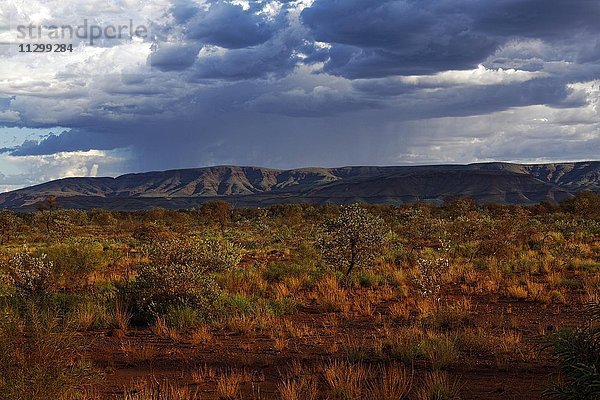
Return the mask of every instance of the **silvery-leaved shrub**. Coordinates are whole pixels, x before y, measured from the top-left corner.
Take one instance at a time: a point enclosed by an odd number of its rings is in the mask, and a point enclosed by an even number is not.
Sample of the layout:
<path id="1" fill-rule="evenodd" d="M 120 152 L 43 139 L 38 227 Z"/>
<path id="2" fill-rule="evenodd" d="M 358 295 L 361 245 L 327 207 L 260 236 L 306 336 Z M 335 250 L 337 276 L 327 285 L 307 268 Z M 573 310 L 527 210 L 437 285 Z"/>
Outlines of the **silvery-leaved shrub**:
<path id="1" fill-rule="evenodd" d="M 134 303 L 142 318 L 146 319 L 152 316 L 163 315 L 170 309 L 188 307 L 196 310 L 204 317 L 210 317 L 219 294 L 219 288 L 211 274 L 217 272 L 229 270 L 237 266 L 243 256 L 243 249 L 237 245 L 220 239 L 212 239 L 190 237 L 159 241 L 147 248 L 148 263 L 138 268 L 138 275 L 133 286 Z"/>
<path id="2" fill-rule="evenodd" d="M 47 254 L 42 254 L 38 256 L 34 256 L 25 251 L 17 254 L 10 258 L 7 263 L 7 268 L 10 279 L 15 287 L 29 293 L 42 293 L 48 290 L 53 285 L 53 263 L 47 259 Z"/>
<path id="3" fill-rule="evenodd" d="M 419 273 L 413 278 L 416 285 L 420 293 L 424 297 L 430 297 L 439 302 L 443 274 L 449 269 L 449 259 L 444 257 L 440 257 L 426 258 L 420 257 L 416 260 Z"/>
<path id="4" fill-rule="evenodd" d="M 148 247 L 148 256 L 154 263 L 167 264 L 177 264 L 194 266 L 196 269 L 208 272 L 220 272 L 230 270 L 238 265 L 243 255 L 243 250 L 239 245 L 220 239 L 189 237 L 191 238 L 179 238 L 160 241 Z"/>
<path id="5" fill-rule="evenodd" d="M 193 265 L 173 263 L 151 263 L 139 267 L 137 277 L 133 287 L 133 295 L 136 308 L 142 319 L 149 319 L 159 315 L 163 315 L 170 309 L 180 307 L 189 307 L 195 309 L 204 317 L 210 317 L 216 301 L 220 292 L 218 286 L 212 277 Z"/>
<path id="6" fill-rule="evenodd" d="M 202 242 L 202 261 L 207 269 L 210 271 L 226 271 L 236 267 L 242 259 L 243 253 L 243 249 L 237 244 L 223 240 L 215 239 L 204 239 Z"/>

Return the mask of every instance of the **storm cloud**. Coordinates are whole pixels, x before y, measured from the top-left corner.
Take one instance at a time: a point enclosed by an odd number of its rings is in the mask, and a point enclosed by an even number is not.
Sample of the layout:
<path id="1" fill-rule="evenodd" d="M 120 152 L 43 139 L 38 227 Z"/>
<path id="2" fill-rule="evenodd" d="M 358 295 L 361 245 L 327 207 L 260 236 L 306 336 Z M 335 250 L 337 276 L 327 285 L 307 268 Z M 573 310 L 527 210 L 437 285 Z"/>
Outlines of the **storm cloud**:
<path id="1" fill-rule="evenodd" d="M 9 188 L 49 178 L 24 165 L 45 165 L 55 178 L 79 173 L 88 175 L 223 164 L 247 164 L 285 168 L 311 165 L 390 164 L 489 161 L 559 161 L 597 158 L 600 136 L 600 3 L 594 0 L 370 0 L 306 0 L 288 1 L 164 0 L 117 2 L 94 0 L 83 5 L 75 1 L 37 0 L 18 6 L 9 0 L 0 13 L 5 23 L 73 23 L 84 20 L 116 23 L 131 20 L 149 27 L 150 37 L 107 41 L 92 46 L 80 41 L 72 53 L 27 55 L 12 51 L 0 52 L 0 136 L 0 172 Z M 7 140 L 14 129 L 35 130 L 38 136 Z M 0 42 L 14 40 L 7 31 L 2 33 Z"/>

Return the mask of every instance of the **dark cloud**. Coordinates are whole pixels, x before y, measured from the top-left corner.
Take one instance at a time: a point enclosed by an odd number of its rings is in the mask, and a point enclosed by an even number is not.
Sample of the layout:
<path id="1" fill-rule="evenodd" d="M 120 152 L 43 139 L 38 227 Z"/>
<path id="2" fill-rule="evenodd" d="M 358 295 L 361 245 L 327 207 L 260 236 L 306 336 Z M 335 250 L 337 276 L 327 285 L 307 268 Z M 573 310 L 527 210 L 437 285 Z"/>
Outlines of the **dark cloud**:
<path id="1" fill-rule="evenodd" d="M 359 0 L 316 0 L 311 7 L 302 11 L 302 20 L 316 40 L 332 44 L 329 60 L 325 66 L 327 72 L 352 78 L 365 77 L 378 77 L 399 74 L 425 74 L 451 69 L 469 69 L 486 59 L 503 44 L 515 38 L 536 38 L 553 41 L 562 41 L 577 34 L 583 35 L 596 34 L 600 31 L 600 9 L 596 0 L 501 0 L 492 2 L 468 0 L 445 1 L 423 0 L 400 1 L 394 0 L 375 0 L 367 2 Z"/>
<path id="2" fill-rule="evenodd" d="M 195 79 L 219 79 L 234 80 L 263 78 L 267 76 L 281 77 L 287 74 L 297 66 L 300 60 L 296 52 L 297 47 L 304 43 L 300 32 L 296 29 L 288 28 L 277 33 L 277 35 L 261 45 L 223 51 L 207 52 L 197 60 L 193 68 Z"/>
<path id="3" fill-rule="evenodd" d="M 49 155 L 61 152 L 84 151 L 93 150 L 111 150 L 126 145 L 124 135 L 107 135 L 103 132 L 95 132 L 82 129 L 72 129 L 72 130 L 55 133 L 50 134 L 40 140 L 28 140 L 16 147 L 0 149 L 0 153 L 7 153 L 13 156 Z"/>
<path id="4" fill-rule="evenodd" d="M 187 23 L 185 29 L 188 38 L 210 44 L 232 49 L 237 49 L 257 45 L 265 42 L 273 36 L 277 28 L 276 23 L 267 21 L 263 16 L 258 15 L 251 9 L 246 11 L 239 5 L 220 1 L 210 5 L 208 11 L 196 13 Z"/>
<path id="5" fill-rule="evenodd" d="M 378 99 L 366 99 L 349 92 L 341 92 L 337 90 L 323 87 L 318 87 L 310 91 L 297 90 L 284 93 L 274 94 L 269 93 L 261 96 L 246 103 L 246 107 L 250 110 L 272 114 L 277 114 L 295 117 L 316 117 L 331 116 L 340 113 L 345 113 L 360 110 L 381 108 L 385 106 Z"/>
<path id="6" fill-rule="evenodd" d="M 366 2 L 359 0 L 316 0 L 314 4 L 302 12 L 302 20 L 317 41 L 331 43 L 330 61 L 324 66 L 327 72 L 355 78 L 362 77 L 385 76 L 395 74 L 414 74 L 429 73 L 449 69 L 465 69 L 475 65 L 495 50 L 500 42 L 496 39 L 471 30 L 472 18 L 461 7 L 451 8 L 444 2 L 426 0 L 422 1 L 404 1 L 378 0 Z"/>
<path id="7" fill-rule="evenodd" d="M 592 43 L 583 46 L 581 50 L 578 55 L 577 62 L 582 63 L 595 63 L 600 62 L 600 39 L 596 39 L 595 45 Z"/>
<path id="8" fill-rule="evenodd" d="M 183 36 L 179 42 L 171 43 L 160 43 L 154 48 L 150 58 L 150 64 L 162 71 L 180 71 L 189 70 L 191 79 L 200 80 L 214 79 L 237 80 L 259 78 L 267 76 L 284 76 L 298 64 L 299 60 L 296 54 L 300 51 L 316 53 L 314 46 L 306 41 L 304 29 L 297 24 L 293 27 L 289 20 L 288 9 L 293 6 L 284 2 L 276 13 L 267 13 L 263 9 L 268 3 L 261 1 L 251 1 L 246 9 L 240 5 L 225 1 L 211 1 L 203 5 L 180 0 L 169 10 L 179 24 L 179 28 L 170 26 L 160 28 L 161 37 L 167 37 L 169 33 L 180 30 Z M 325 60 L 327 53 L 323 53 L 320 59 Z M 319 57 L 315 53 L 315 62 Z M 197 53 L 202 49 L 202 54 Z"/>
<path id="9" fill-rule="evenodd" d="M 149 59 L 150 65 L 164 71 L 175 70 L 173 71 L 184 70 L 192 66 L 196 60 L 199 51 L 201 46 L 194 43 L 162 43 L 157 45 Z"/>
<path id="10" fill-rule="evenodd" d="M 255 48 L 235 49 L 223 54 L 208 55 L 199 59 L 194 66 L 194 76 L 198 79 L 222 79 L 231 80 L 252 79 L 261 78 L 269 75 L 282 76 L 286 74 L 296 66 L 297 60 L 292 57 L 293 48 L 285 45 L 285 43 L 276 43 Z"/>
<path id="11" fill-rule="evenodd" d="M 413 112 L 415 118 L 432 118 L 448 116 L 467 116 L 480 115 L 509 109 L 515 107 L 523 107 L 540 104 L 544 104 L 553 107 L 575 107 L 583 105 L 583 102 L 572 102 L 567 100 L 571 91 L 560 81 L 546 78 L 538 79 L 516 84 L 465 87 L 447 90 L 441 90 L 435 93 L 431 93 L 427 96 L 419 96 L 420 106 L 417 113 Z M 411 110 L 416 109 L 417 104 L 411 102 L 402 106 Z"/>
<path id="12" fill-rule="evenodd" d="M 485 7 L 479 4 L 477 9 L 471 12 L 478 17 L 473 19 L 473 29 L 484 32 L 489 35 L 495 35 L 503 37 L 522 37 L 537 38 L 547 40 L 562 40 L 567 36 L 581 32 L 600 33 L 600 8 L 597 0 L 501 0 L 487 3 Z"/>
<path id="13" fill-rule="evenodd" d="M 182 24 L 187 22 L 199 12 L 197 5 L 193 2 L 189 0 L 177 0 L 173 2 L 173 5 L 170 10 L 171 14 L 175 17 L 175 19 L 178 24 Z"/>

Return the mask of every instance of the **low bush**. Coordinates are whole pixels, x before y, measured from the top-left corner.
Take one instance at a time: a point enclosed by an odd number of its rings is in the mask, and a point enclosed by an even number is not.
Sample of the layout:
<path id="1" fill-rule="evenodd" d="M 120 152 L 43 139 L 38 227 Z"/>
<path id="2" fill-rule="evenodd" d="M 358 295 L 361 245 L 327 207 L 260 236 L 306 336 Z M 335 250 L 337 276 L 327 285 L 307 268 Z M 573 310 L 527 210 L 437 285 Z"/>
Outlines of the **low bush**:
<path id="1" fill-rule="evenodd" d="M 9 276 L 11 283 L 19 289 L 27 293 L 38 294 L 43 293 L 50 289 L 55 282 L 55 277 L 53 273 L 53 263 L 47 259 L 46 253 L 38 256 L 33 256 L 25 250 L 15 255 L 9 259 L 5 266 Z"/>
<path id="2" fill-rule="evenodd" d="M 91 241 L 77 241 L 69 243 L 61 243 L 44 249 L 45 254 L 47 254 L 49 260 L 53 263 L 56 276 L 61 280 L 66 287 L 76 287 L 81 285 L 86 282 L 90 274 L 100 269 L 108 264 L 104 254 L 104 247 L 102 243 Z"/>
<path id="3" fill-rule="evenodd" d="M 157 315 L 164 315 L 170 309 L 180 307 L 189 307 L 198 311 L 202 318 L 209 318 L 213 313 L 220 291 L 213 278 L 208 275 L 202 270 L 191 265 L 173 264 L 152 264 L 141 266 L 138 271 L 138 275 L 130 290 L 130 294 L 136 313 L 136 317 L 149 324 Z"/>
<path id="4" fill-rule="evenodd" d="M 155 242 L 159 240 L 163 240 L 167 233 L 166 229 L 158 224 L 150 223 L 145 223 L 138 226 L 133 232 L 132 237 L 140 242 L 151 243 Z"/>
<path id="5" fill-rule="evenodd" d="M 162 241 L 153 244 L 147 248 L 148 257 L 155 263 L 162 264 L 171 264 L 188 265 L 204 272 L 218 272 L 230 270 L 238 265 L 243 255 L 243 249 L 239 246 L 233 243 L 220 239 L 202 239 L 191 237 L 187 238 L 180 238 Z"/>
<path id="6" fill-rule="evenodd" d="M 145 248 L 149 262 L 138 267 L 136 280 L 128 289 L 137 319 L 141 322 L 150 323 L 158 316 L 164 316 L 169 313 L 181 314 L 182 310 L 195 310 L 199 321 L 213 317 L 221 290 L 211 273 L 230 270 L 240 262 L 243 252 L 239 246 L 220 239 L 201 239 L 189 237 L 160 241 Z"/>

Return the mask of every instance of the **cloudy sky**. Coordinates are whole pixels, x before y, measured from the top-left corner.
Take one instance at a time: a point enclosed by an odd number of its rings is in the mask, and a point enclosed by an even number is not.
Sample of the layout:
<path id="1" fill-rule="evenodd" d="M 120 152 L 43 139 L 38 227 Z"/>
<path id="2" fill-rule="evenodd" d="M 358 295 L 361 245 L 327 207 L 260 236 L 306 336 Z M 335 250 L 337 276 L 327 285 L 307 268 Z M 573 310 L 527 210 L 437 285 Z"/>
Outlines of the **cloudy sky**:
<path id="1" fill-rule="evenodd" d="M 274 0 L 259 1 L 181 0 L 3 0 L 0 6 L 0 134 L 0 192 L 60 177 L 114 175 L 126 172 L 226 164 L 278 167 L 463 163 L 495 160 L 529 162 L 598 159 L 600 144 L 600 2 L 596 0 Z M 85 21 L 102 27 L 132 23 L 149 29 L 146 37 L 101 38 L 92 45 L 87 38 L 72 38 L 73 53 L 18 53 L 18 44 L 49 42 L 16 36 L 17 26 L 79 26 Z"/>

